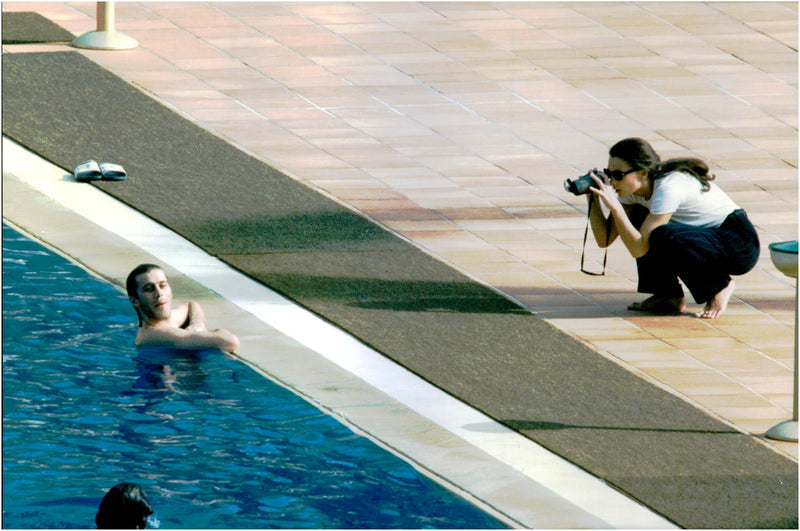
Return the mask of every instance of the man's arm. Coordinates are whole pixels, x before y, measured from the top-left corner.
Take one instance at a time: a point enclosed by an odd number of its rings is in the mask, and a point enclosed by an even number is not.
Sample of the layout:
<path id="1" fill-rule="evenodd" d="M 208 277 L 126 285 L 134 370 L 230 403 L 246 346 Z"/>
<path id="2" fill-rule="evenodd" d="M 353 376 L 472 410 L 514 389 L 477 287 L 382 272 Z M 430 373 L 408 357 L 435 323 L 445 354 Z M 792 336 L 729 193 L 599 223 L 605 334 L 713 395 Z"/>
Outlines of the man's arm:
<path id="1" fill-rule="evenodd" d="M 188 349 L 217 349 L 233 353 L 240 345 L 238 338 L 230 332 L 224 329 L 210 330 L 195 330 L 191 331 L 183 328 L 167 326 L 163 327 L 149 327 L 140 329 L 136 339 L 136 346 L 161 346 Z"/>
<path id="2" fill-rule="evenodd" d="M 186 322 L 180 327 L 190 331 L 199 331 L 206 330 L 206 322 L 204 313 L 200 305 L 194 301 L 190 301 L 188 304 Z"/>

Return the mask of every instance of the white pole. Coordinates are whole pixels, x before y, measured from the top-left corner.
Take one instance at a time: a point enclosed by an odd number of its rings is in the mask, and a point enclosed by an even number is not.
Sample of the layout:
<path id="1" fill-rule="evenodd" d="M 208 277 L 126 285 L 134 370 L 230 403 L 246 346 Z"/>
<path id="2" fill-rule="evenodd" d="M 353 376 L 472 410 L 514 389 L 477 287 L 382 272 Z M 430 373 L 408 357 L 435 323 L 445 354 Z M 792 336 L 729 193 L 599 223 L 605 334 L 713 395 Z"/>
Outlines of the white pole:
<path id="1" fill-rule="evenodd" d="M 96 10 L 97 26 L 97 30 L 82 35 L 73 41 L 72 45 L 79 48 L 103 50 L 124 50 L 138 47 L 138 42 L 131 37 L 115 29 L 115 13 L 114 2 L 98 2 Z"/>
<path id="2" fill-rule="evenodd" d="M 785 274 L 796 279 L 795 308 L 794 364 L 793 371 L 793 414 L 792 419 L 779 423 L 768 430 L 765 435 L 767 438 L 784 441 L 794 442 L 798 442 L 798 304 L 800 304 L 800 279 L 798 279 L 797 266 L 797 255 L 795 250 L 794 259 L 794 266 L 793 270 L 786 269 L 781 271 Z M 776 258 L 772 255 L 774 263 Z M 796 248 L 797 242 L 794 243 Z"/>
<path id="3" fill-rule="evenodd" d="M 97 16 L 97 31 L 115 31 L 114 23 L 115 11 L 114 6 L 114 2 L 98 2 L 96 10 Z"/>

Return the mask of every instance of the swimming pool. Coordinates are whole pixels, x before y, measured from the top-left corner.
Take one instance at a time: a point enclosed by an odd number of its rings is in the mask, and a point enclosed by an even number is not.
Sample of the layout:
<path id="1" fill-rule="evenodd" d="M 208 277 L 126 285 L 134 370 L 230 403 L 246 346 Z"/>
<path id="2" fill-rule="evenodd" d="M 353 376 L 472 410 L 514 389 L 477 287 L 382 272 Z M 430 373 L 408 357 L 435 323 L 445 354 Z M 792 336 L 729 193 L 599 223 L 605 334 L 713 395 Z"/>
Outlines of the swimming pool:
<path id="1" fill-rule="evenodd" d="M 503 524 L 421 474 L 406 462 L 359 435 L 289 391 L 269 381 L 244 364 L 217 351 L 188 352 L 134 348 L 135 316 L 122 292 L 4 224 L 3 229 L 3 528 L 94 528 L 93 518 L 104 492 L 119 481 L 134 481 L 145 487 L 162 528 L 503 528 Z"/>

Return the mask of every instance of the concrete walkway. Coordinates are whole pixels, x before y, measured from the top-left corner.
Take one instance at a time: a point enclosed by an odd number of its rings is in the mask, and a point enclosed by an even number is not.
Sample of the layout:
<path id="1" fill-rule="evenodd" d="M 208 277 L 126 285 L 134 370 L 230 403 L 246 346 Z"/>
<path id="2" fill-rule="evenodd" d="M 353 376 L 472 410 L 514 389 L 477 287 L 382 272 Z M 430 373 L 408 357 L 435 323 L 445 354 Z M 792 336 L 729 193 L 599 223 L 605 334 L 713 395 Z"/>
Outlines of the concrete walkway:
<path id="1" fill-rule="evenodd" d="M 120 3 L 116 7 L 116 27 L 140 41 L 131 51 L 80 51 L 212 132 L 313 187 L 352 206 L 446 262 L 502 292 L 625 367 L 742 430 L 757 435 L 791 416 L 794 325 L 794 282 L 773 268 L 766 245 L 797 238 L 797 3 L 355 3 Z M 663 157 L 693 154 L 710 162 L 720 185 L 749 213 L 762 239 L 762 258 L 754 271 L 736 279 L 738 288 L 727 312 L 718 320 L 634 315 L 624 308 L 637 299 L 635 263 L 621 246 L 611 247 L 606 277 L 585 276 L 578 271 L 585 221 L 585 200 L 565 193 L 561 182 L 606 164 L 608 146 L 627 136 L 646 137 Z M 3 11 L 36 11 L 77 35 L 95 29 L 95 3 L 3 3 Z M 3 52 L 67 49 L 61 45 L 3 46 Z M 797 459 L 797 444 L 763 440 L 777 451 Z M 590 267 L 600 270 L 603 252 L 589 246 Z"/>

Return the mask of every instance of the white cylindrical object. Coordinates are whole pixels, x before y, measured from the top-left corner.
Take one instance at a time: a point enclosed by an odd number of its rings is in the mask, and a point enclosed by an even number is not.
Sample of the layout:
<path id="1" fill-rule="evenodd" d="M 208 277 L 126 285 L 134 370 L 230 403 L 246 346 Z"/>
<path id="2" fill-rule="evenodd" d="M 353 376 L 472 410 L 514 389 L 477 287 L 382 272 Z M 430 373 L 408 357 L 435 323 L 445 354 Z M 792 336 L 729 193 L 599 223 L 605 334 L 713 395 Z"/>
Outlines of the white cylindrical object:
<path id="1" fill-rule="evenodd" d="M 114 2 L 97 2 L 97 31 L 114 31 L 115 27 L 114 19 L 115 15 Z"/>
<path id="2" fill-rule="evenodd" d="M 97 18 L 97 30 L 84 34 L 77 38 L 72 43 L 73 46 L 80 48 L 103 50 L 124 50 L 138 47 L 138 42 L 131 37 L 115 29 L 115 11 L 114 2 L 98 2 L 96 10 Z"/>

